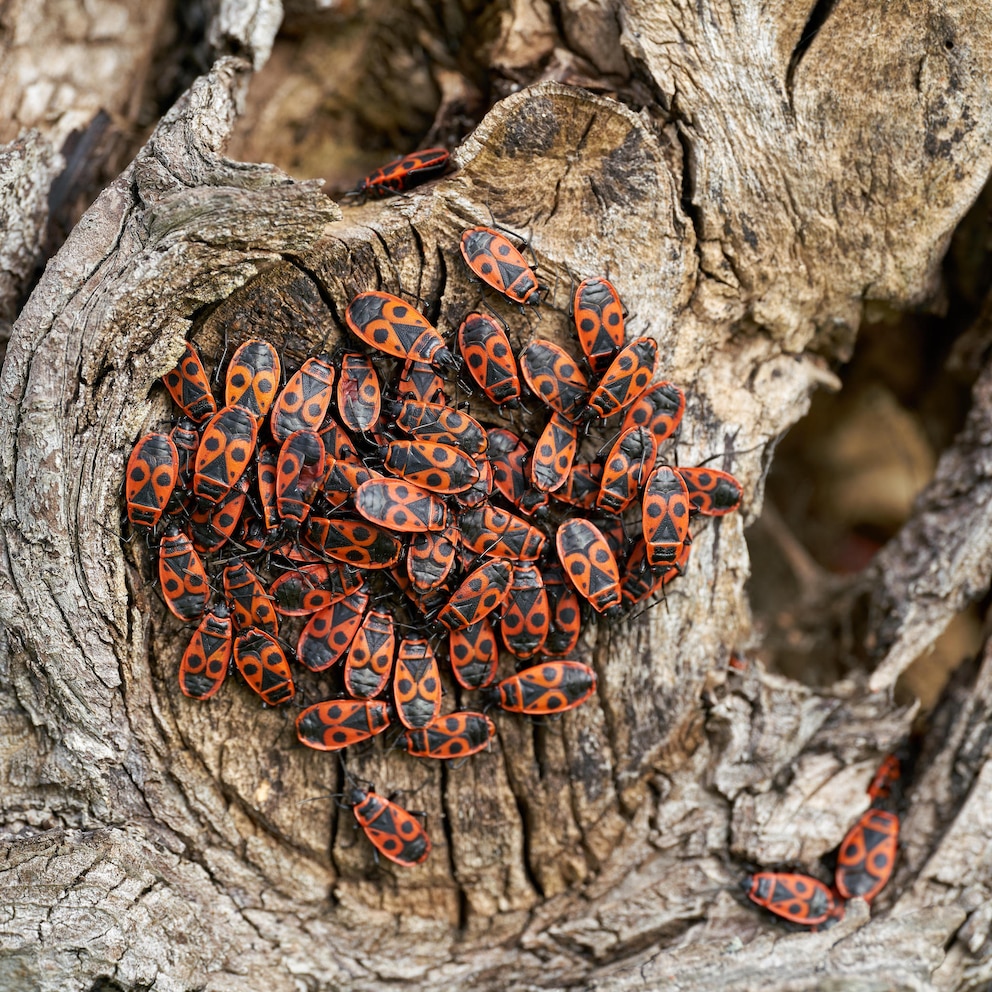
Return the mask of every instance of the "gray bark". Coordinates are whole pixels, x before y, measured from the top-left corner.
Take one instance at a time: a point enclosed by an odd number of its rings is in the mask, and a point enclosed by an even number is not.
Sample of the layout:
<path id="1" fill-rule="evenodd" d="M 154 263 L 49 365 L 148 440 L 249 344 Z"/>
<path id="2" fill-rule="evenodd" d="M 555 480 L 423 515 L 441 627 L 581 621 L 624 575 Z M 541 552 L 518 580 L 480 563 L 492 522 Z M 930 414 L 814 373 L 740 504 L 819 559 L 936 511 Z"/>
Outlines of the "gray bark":
<path id="1" fill-rule="evenodd" d="M 631 988 L 978 988 L 990 982 L 989 658 L 940 713 L 910 795 L 896 877 L 872 908 L 853 902 L 842 924 L 822 934 L 789 934 L 738 900 L 735 886 L 748 865 L 796 864 L 814 872 L 868 803 L 864 790 L 880 757 L 907 734 L 915 710 L 893 702 L 897 674 L 932 642 L 955 610 L 989 586 L 989 369 L 975 387 L 973 412 L 904 530 L 837 608 L 868 595 L 876 667 L 819 690 L 751 666 L 729 671 L 729 654 L 752 646 L 743 528 L 756 519 L 776 441 L 805 414 L 813 390 L 834 381 L 825 360 L 848 356 L 866 305 L 917 306 L 939 292 L 941 259 L 953 229 L 987 181 L 992 160 L 992 35 L 987 4 L 881 8 L 837 2 L 808 46 L 807 7 L 627 2 L 608 9 L 570 1 L 559 10 L 564 39 L 544 4 L 504 9 L 490 64 L 534 77 L 538 60 L 564 79 L 637 80 L 644 110 L 556 81 L 537 82 L 497 103 L 455 155 L 457 171 L 420 194 L 341 210 L 315 184 L 223 157 L 254 72 L 265 62 L 277 24 L 269 5 L 222 4 L 210 38 L 236 38 L 249 57 L 221 57 L 160 122 L 133 162 L 107 186 L 58 251 L 14 323 L 1 380 L 6 403 L 0 422 L 0 620 L 6 632 L 0 687 L 3 851 L 0 987 L 157 989 Z M 498 746 L 457 769 L 435 769 L 380 747 L 347 761 L 353 775 L 415 793 L 436 845 L 428 864 L 411 872 L 378 867 L 334 803 L 303 803 L 339 787 L 338 763 L 295 745 L 291 711 L 261 708 L 248 692 L 226 692 L 205 706 L 188 703 L 174 684 L 184 634 L 159 603 L 140 541 L 122 546 L 120 482 L 133 440 L 168 412 L 156 379 L 173 366 L 190 333 L 213 364 L 230 327 L 284 345 L 342 336 L 337 318 L 354 292 L 379 286 L 440 301 L 439 326 L 450 330 L 479 297 L 456 252 L 459 231 L 491 216 L 529 237 L 551 295 L 534 330 L 513 313 L 515 333 L 568 338 L 568 288 L 577 278 L 606 273 L 620 286 L 635 328 L 658 338 L 663 372 L 690 396 L 678 460 L 692 465 L 712 456 L 745 483 L 745 510 L 698 529 L 691 567 L 662 605 L 623 625 L 590 627 L 580 649 L 600 675 L 596 699 L 553 725 L 500 720 Z M 38 258 L 39 193 L 5 199 L 19 205 L 20 258 Z M 43 191 L 54 169 L 50 150 L 15 174 Z"/>

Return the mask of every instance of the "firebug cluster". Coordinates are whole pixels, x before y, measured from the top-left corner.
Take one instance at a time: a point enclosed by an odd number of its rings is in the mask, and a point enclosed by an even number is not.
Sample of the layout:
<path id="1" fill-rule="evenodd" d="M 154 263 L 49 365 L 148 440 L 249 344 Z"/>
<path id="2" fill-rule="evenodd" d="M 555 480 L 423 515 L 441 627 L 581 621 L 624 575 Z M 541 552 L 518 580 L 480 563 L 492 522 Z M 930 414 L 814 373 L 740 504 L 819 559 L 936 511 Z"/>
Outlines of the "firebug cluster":
<path id="1" fill-rule="evenodd" d="M 657 598 L 688 566 L 693 518 L 726 514 L 740 506 L 742 488 L 732 475 L 709 467 L 677 467 L 669 450 L 679 434 L 686 398 L 677 384 L 656 380 L 657 346 L 651 337 L 628 338 L 620 295 L 607 279 L 593 276 L 578 285 L 571 302 L 579 354 L 541 337 L 515 348 L 508 328 L 488 313 L 471 313 L 446 337 L 410 301 L 380 290 L 359 292 L 343 314 L 354 341 L 332 354 L 307 357 L 290 371 L 274 345 L 256 338 L 239 344 L 223 371 L 223 396 L 217 396 L 194 344 L 163 381 L 180 412 L 173 428 L 141 436 L 127 462 L 125 489 L 127 518 L 157 552 L 158 579 L 167 609 L 193 629 L 178 661 L 179 689 L 200 702 L 220 691 L 232 665 L 267 706 L 290 704 L 306 672 L 332 673 L 336 697 L 307 704 L 295 716 L 296 735 L 305 746 L 333 753 L 398 728 L 407 753 L 421 759 L 459 759 L 487 749 L 496 731 L 491 711 L 549 718 L 579 706 L 597 690 L 595 670 L 575 657 L 584 621 L 617 618 Z M 520 305 L 538 305 L 542 290 L 533 269 L 504 234 L 482 227 L 465 230 L 459 246 L 468 268 L 488 287 Z M 430 841 L 420 821 L 386 797 L 355 785 L 344 798 L 377 851 L 399 865 L 419 864 L 429 855 Z M 401 164 L 394 163 L 361 190 L 366 196 L 394 187 Z M 476 708 L 450 705 L 476 695 Z"/>

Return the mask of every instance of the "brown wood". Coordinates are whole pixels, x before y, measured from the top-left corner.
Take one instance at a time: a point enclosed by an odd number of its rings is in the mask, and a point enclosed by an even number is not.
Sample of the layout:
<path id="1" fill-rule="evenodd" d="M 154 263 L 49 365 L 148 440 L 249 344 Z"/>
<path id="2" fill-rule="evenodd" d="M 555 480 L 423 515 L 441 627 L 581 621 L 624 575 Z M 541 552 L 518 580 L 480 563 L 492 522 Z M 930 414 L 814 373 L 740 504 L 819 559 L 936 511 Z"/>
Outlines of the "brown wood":
<path id="1" fill-rule="evenodd" d="M 912 307 L 936 294 L 948 237 L 987 180 L 992 159 L 988 5 L 865 9 L 843 2 L 821 9 L 627 1 L 605 18 L 582 4 L 563 4 L 560 26 L 541 4 L 501 17 L 490 63 L 533 84 L 497 103 L 455 155 L 457 170 L 419 195 L 341 209 L 313 183 L 223 157 L 254 70 L 248 60 L 221 57 L 161 121 L 132 164 L 105 189 L 52 260 L 14 325 L 3 370 L 0 427 L 0 618 L 7 635 L 1 668 L 3 857 L 0 985 L 22 988 L 435 988 L 799 988 L 976 988 L 989 981 L 988 655 L 938 712 L 912 789 L 896 878 L 871 910 L 852 902 L 842 924 L 822 934 L 789 934 L 739 901 L 737 883 L 749 864 L 819 866 L 868 802 L 864 790 L 880 757 L 906 734 L 914 712 L 891 693 L 900 670 L 930 645 L 953 611 L 989 587 L 989 369 L 976 384 L 970 418 L 907 525 L 865 576 L 811 607 L 805 621 L 870 600 L 865 645 L 878 667 L 817 690 L 763 670 L 727 671 L 730 652 L 753 647 L 743 527 L 761 514 L 764 478 L 778 438 L 804 415 L 814 388 L 834 381 L 828 362 L 848 356 L 866 306 Z M 459 232 L 492 216 L 529 238 L 550 296 L 536 317 L 506 310 L 515 334 L 567 339 L 569 288 L 582 277 L 606 273 L 620 285 L 634 328 L 657 337 L 664 373 L 689 394 L 679 462 L 692 465 L 712 456 L 745 483 L 744 511 L 698 529 L 691 567 L 662 605 L 621 624 L 589 627 L 580 650 L 600 676 L 596 699 L 555 724 L 500 719 L 498 746 L 457 769 L 438 769 L 381 747 L 347 760 L 353 775 L 412 793 L 427 815 L 435 850 L 423 868 L 377 868 L 345 811 L 317 799 L 341 788 L 338 762 L 295 745 L 290 713 L 233 690 L 201 706 L 181 698 L 173 681 L 184 634 L 160 605 L 140 539 L 120 545 L 120 476 L 134 438 L 168 413 L 156 383 L 193 334 L 212 366 L 229 335 L 257 334 L 296 351 L 342 340 L 341 315 L 354 292 L 379 287 L 439 302 L 439 325 L 450 330 L 480 295 L 456 251 Z M 212 32 L 250 39 L 260 66 L 276 32 L 271 17 L 232 3 Z M 565 81 L 598 80 L 644 108 L 536 76 L 549 57 Z M 44 187 L 42 164 L 21 171 Z"/>

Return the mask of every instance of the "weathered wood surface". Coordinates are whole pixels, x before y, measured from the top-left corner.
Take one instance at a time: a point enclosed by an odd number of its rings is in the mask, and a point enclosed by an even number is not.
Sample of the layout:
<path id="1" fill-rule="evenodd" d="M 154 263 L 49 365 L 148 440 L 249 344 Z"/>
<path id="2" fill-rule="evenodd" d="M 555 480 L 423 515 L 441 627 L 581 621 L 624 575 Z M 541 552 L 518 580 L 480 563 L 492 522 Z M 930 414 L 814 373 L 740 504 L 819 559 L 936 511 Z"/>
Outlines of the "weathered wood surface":
<path id="1" fill-rule="evenodd" d="M 826 360 L 847 356 L 866 303 L 913 306 L 937 292 L 940 259 L 952 230 L 986 181 L 992 159 L 989 9 L 968 5 L 865 11 L 839 2 L 810 40 L 809 9 L 712 2 L 701 5 L 626 2 L 605 22 L 583 3 L 562 6 L 563 40 L 542 5 L 503 20 L 493 64 L 532 76 L 536 56 L 554 51 L 562 77 L 637 78 L 645 110 L 549 81 L 501 101 L 457 153 L 458 170 L 422 195 L 340 210 L 314 185 L 222 157 L 254 67 L 225 57 L 168 113 L 131 166 L 101 194 L 51 263 L 14 326 L 2 375 L 0 617 L 8 636 L 3 663 L 1 987 L 207 989 L 503 987 L 981 988 L 990 975 L 988 660 L 935 720 L 903 830 L 903 854 L 895 880 L 871 912 L 853 903 L 843 924 L 825 934 L 787 934 L 739 903 L 733 892 L 746 863 L 816 865 L 866 805 L 864 788 L 880 755 L 906 733 L 913 710 L 895 706 L 890 690 L 906 658 L 927 649 L 954 606 L 979 593 L 992 565 L 987 523 L 989 374 L 978 381 L 971 419 L 905 531 L 882 556 L 865 587 L 879 606 L 868 626 L 881 666 L 819 692 L 760 670 L 727 674 L 728 653 L 750 643 L 744 525 L 761 513 L 762 481 L 778 438 L 805 413 L 811 390 L 832 380 Z M 690 394 L 679 460 L 688 465 L 713 455 L 746 483 L 746 510 L 698 532 L 692 567 L 662 606 L 623 626 L 591 629 L 582 646 L 601 676 L 597 700 L 547 728 L 503 719 L 497 748 L 458 769 L 433 769 L 380 749 L 347 761 L 353 774 L 415 792 L 429 816 L 436 851 L 422 870 L 379 870 L 333 803 L 300 803 L 337 788 L 337 763 L 295 746 L 290 715 L 232 690 L 203 707 L 186 703 L 173 685 L 181 634 L 159 604 L 141 548 L 119 543 L 120 479 L 133 438 L 167 411 L 155 379 L 172 366 L 190 332 L 213 360 L 233 323 L 292 348 L 322 340 L 354 291 L 382 285 L 437 301 L 445 328 L 479 298 L 454 249 L 460 229 L 491 214 L 529 236 L 552 295 L 533 334 L 566 336 L 568 287 L 575 278 L 606 272 L 620 284 L 634 324 L 658 337 L 664 372 Z M 275 29 L 270 7 L 224 4 L 212 36 L 238 37 L 261 65 Z M 532 332 L 522 316 L 506 312 L 519 336 Z"/>

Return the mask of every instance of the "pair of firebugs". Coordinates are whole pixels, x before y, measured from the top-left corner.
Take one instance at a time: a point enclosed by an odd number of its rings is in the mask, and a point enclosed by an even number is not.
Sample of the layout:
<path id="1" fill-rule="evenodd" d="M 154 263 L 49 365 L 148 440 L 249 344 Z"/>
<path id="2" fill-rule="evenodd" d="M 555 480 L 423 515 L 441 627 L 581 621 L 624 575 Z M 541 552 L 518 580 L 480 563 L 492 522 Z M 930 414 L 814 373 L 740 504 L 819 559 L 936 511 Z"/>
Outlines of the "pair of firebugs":
<path id="1" fill-rule="evenodd" d="M 889 880 L 893 871 L 898 845 L 899 819 L 896 813 L 881 807 L 891 796 L 900 776 L 900 762 L 896 755 L 890 754 L 883 761 L 867 790 L 872 806 L 862 814 L 843 839 L 838 850 L 833 889 L 818 879 L 800 873 L 762 872 L 747 876 L 741 883 L 749 899 L 787 921 L 814 928 L 833 925 L 843 917 L 845 900 L 859 897 L 870 903 L 875 899 Z"/>

